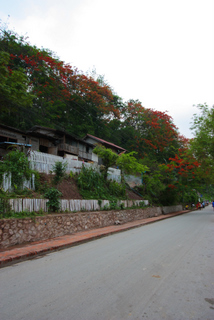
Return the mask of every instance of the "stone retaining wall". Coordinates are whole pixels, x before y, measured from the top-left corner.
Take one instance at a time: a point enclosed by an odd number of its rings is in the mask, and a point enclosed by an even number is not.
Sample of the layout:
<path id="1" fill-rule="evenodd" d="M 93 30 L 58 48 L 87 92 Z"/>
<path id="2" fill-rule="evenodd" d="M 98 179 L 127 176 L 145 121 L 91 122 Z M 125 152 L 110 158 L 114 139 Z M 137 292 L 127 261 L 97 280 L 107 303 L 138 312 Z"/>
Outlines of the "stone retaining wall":
<path id="1" fill-rule="evenodd" d="M 176 205 L 172 206 L 166 206 L 162 207 L 162 213 L 165 214 L 169 214 L 173 212 L 183 211 L 182 210 L 182 205 Z"/>
<path id="2" fill-rule="evenodd" d="M 161 215 L 162 211 L 161 207 L 153 207 L 155 208 L 133 209 L 125 210 L 84 212 L 57 214 L 52 214 L 33 218 L 15 219 L 4 219 L 0 220 L 0 249 L 14 245 L 21 244 L 28 242 L 43 240 L 83 231 L 89 229 L 99 228 L 115 224 L 115 221 L 119 220 L 121 224 L 132 221 L 155 216 Z"/>

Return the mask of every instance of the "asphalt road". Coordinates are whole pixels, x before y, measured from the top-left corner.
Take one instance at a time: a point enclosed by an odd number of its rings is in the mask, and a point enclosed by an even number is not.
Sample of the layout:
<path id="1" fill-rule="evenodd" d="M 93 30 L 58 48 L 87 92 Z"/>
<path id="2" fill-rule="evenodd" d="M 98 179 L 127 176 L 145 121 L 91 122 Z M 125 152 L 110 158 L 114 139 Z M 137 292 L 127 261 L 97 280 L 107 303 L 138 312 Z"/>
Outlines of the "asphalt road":
<path id="1" fill-rule="evenodd" d="M 172 320 L 186 320 L 190 319 L 205 320 L 214 320 L 214 213 L 210 205 L 203 210 L 193 212 L 110 236 L 31 260 L 0 269 L 0 320 L 113 320 L 140 319 L 159 320 L 163 319 Z"/>

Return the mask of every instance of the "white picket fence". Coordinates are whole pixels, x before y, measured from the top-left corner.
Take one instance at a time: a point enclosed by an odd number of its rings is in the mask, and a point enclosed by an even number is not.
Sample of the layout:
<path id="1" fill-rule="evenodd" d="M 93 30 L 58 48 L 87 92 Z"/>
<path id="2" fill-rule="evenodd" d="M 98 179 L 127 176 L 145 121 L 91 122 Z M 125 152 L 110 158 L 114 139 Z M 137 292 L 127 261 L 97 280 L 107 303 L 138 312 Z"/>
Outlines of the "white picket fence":
<path id="1" fill-rule="evenodd" d="M 101 200 L 101 204 L 99 200 L 66 200 L 62 199 L 60 202 L 60 211 L 65 212 L 93 211 L 100 210 L 110 206 L 109 200 Z M 38 212 L 41 210 L 44 212 L 48 212 L 49 210 L 47 205 L 48 199 L 10 199 L 9 201 L 11 208 L 14 212 L 18 212 L 27 211 L 31 212 L 33 211 Z M 142 202 L 144 205 L 148 205 L 148 200 L 119 200 L 117 203 L 118 207 L 123 203 L 124 208 L 131 207 L 134 205 L 139 206 Z"/>

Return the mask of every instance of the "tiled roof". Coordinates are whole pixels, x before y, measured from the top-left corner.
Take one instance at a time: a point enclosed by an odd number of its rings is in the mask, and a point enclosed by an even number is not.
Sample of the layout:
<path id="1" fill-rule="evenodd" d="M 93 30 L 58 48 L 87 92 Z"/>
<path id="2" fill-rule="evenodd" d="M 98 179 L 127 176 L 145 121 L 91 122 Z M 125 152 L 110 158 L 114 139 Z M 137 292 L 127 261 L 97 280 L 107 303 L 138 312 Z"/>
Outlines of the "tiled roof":
<path id="1" fill-rule="evenodd" d="M 90 137 L 94 139 L 103 144 L 104 144 L 117 148 L 121 150 L 125 151 L 127 150 L 123 148 L 112 143 L 99 138 L 89 134 L 87 134 L 84 139 L 87 137 Z"/>

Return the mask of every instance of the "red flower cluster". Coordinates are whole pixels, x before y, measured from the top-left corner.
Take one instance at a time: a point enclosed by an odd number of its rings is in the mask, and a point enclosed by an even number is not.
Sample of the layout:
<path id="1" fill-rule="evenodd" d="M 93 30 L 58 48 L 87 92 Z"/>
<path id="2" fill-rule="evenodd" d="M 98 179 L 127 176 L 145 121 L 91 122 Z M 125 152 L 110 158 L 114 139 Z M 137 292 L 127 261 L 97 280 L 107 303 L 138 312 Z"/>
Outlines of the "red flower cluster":
<path id="1" fill-rule="evenodd" d="M 78 95 L 78 99 L 82 99 L 87 103 L 89 102 L 95 105 L 103 114 L 111 116 L 113 115 L 118 118 L 121 116 L 119 110 L 114 107 L 113 100 L 113 95 L 109 86 L 100 84 L 92 78 L 86 76 L 71 66 L 51 57 L 51 56 L 46 53 L 38 51 L 37 53 L 31 56 L 22 54 L 18 55 L 10 54 L 11 61 L 10 68 L 11 71 L 15 66 L 14 61 L 26 69 L 26 73 L 29 79 L 32 91 L 35 94 L 47 101 L 65 100 L 66 101 L 71 100 Z"/>
<path id="2" fill-rule="evenodd" d="M 200 166 L 200 163 L 193 158 L 193 156 L 187 154 L 186 149 L 179 149 L 179 155 L 176 154 L 174 158 L 169 158 L 170 162 L 171 161 L 167 166 L 169 171 L 173 171 L 176 170 L 177 174 L 181 175 L 179 176 L 189 177 L 191 176 L 194 180 L 195 176 L 194 177 L 196 168 Z"/>

